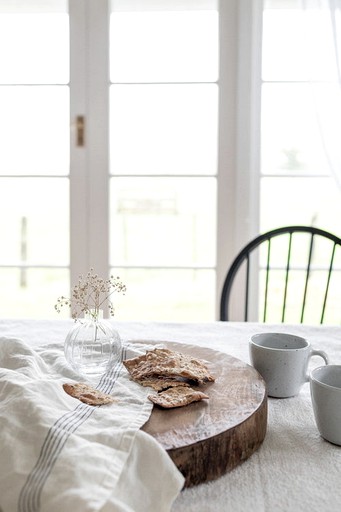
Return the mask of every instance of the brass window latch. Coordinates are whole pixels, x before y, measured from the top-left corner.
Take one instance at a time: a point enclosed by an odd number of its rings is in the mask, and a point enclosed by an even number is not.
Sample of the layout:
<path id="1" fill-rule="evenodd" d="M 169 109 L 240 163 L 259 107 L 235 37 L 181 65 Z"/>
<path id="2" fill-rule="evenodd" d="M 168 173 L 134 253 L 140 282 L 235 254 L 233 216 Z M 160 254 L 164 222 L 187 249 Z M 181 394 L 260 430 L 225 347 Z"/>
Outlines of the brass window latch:
<path id="1" fill-rule="evenodd" d="M 85 145 L 85 116 L 81 115 L 76 116 L 76 146 L 79 147 L 84 147 Z"/>

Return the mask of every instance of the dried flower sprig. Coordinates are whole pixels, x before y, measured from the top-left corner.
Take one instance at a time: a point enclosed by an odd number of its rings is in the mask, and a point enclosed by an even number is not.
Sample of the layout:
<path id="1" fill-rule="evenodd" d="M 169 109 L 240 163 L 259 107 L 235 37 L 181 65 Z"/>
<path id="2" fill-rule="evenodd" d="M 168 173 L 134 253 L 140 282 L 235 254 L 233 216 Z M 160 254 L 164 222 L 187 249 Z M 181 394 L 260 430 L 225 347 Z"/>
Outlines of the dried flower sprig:
<path id="1" fill-rule="evenodd" d="M 107 303 L 110 315 L 113 316 L 115 311 L 112 303 L 109 299 L 114 292 L 125 293 L 126 287 L 121 281 L 119 277 L 115 277 L 111 275 L 109 279 L 105 280 L 94 273 L 94 269 L 92 267 L 89 272 L 84 276 L 80 274 L 78 283 L 73 287 L 71 299 L 63 296 L 58 298 L 54 309 L 59 313 L 64 306 L 72 307 L 72 316 L 76 321 L 82 315 L 87 314 L 91 314 L 94 318 L 98 318 L 99 312 L 107 300 Z"/>

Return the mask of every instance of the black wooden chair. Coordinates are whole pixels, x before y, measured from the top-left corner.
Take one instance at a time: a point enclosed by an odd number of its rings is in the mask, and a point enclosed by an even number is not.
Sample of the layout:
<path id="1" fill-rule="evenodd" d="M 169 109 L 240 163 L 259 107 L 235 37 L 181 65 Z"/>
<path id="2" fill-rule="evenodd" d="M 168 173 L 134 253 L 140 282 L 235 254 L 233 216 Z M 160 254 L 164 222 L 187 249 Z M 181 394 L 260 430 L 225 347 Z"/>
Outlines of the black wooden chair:
<path id="1" fill-rule="evenodd" d="M 302 226 L 289 226 L 272 230 L 258 236 L 244 247 L 233 261 L 225 279 L 221 295 L 220 308 L 220 320 L 225 321 L 231 320 L 282 323 L 318 323 L 341 324 L 341 238 L 319 228 Z M 234 318 L 233 309 L 237 310 L 239 317 Z"/>

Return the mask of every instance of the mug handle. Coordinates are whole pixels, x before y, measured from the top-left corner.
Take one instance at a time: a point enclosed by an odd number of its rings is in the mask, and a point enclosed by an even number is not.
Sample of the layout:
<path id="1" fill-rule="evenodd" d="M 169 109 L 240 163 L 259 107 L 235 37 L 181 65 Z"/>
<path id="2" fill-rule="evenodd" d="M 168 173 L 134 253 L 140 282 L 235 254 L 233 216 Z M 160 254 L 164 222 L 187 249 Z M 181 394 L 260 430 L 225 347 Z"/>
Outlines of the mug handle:
<path id="1" fill-rule="evenodd" d="M 325 351 L 319 350 L 312 350 L 310 354 L 309 358 L 315 355 L 315 356 L 319 356 L 324 359 L 326 365 L 330 364 L 329 363 L 329 358 Z M 309 381 L 310 379 L 309 375 L 307 373 L 306 377 L 306 381 Z"/>

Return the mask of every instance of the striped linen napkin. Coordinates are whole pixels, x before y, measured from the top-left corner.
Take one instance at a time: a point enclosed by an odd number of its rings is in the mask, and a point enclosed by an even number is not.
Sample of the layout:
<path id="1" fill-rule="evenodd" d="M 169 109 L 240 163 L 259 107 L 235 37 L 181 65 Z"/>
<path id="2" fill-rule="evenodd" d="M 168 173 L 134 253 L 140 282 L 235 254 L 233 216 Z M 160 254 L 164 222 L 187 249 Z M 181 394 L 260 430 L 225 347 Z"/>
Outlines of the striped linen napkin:
<path id="1" fill-rule="evenodd" d="M 121 361 L 94 383 L 76 373 L 67 365 L 60 345 L 48 345 L 35 350 L 19 339 L 0 338 L 0 512 L 91 512 L 168 512 L 184 484 L 184 479 L 167 454 L 155 440 L 140 429 L 150 416 L 153 404 L 146 397 L 151 391 L 131 381 Z M 104 392 L 112 394 L 117 400 L 114 404 L 93 407 L 80 402 L 66 393 L 61 385 L 66 382 L 86 382 Z M 123 345 L 122 359 L 130 358 L 145 352 L 149 347 L 144 344 L 132 344 Z"/>

